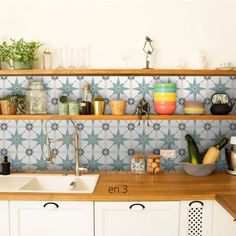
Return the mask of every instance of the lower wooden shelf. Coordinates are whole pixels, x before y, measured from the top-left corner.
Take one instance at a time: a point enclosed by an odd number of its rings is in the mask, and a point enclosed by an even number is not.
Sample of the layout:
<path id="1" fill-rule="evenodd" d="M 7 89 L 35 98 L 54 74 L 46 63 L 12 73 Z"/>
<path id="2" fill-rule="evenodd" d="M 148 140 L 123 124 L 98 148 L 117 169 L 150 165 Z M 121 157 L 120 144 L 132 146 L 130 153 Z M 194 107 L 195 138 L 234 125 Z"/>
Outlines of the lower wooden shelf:
<path id="1" fill-rule="evenodd" d="M 0 120 L 46 120 L 52 117 L 56 120 L 63 120 L 67 119 L 78 120 L 138 120 L 138 116 L 134 115 L 86 115 L 66 116 L 62 116 L 54 114 L 49 114 L 45 115 L 0 115 Z M 236 115 L 190 115 L 178 114 L 174 114 L 172 115 L 150 115 L 150 120 L 236 120 Z M 144 115 L 142 119 L 145 119 Z"/>

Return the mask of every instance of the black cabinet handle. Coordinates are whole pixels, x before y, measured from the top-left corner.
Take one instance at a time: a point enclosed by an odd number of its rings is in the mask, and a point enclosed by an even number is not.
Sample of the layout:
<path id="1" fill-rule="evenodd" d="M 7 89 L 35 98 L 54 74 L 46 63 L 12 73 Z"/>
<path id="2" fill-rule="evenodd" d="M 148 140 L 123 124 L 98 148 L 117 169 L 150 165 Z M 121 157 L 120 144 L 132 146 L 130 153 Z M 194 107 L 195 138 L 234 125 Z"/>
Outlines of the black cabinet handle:
<path id="1" fill-rule="evenodd" d="M 52 202 L 48 202 L 44 204 L 43 207 L 50 210 L 55 210 L 60 207 L 59 206 L 57 203 Z"/>
<path id="2" fill-rule="evenodd" d="M 202 205 L 203 206 L 204 206 L 203 202 L 199 201 L 193 201 L 189 203 L 189 207 L 190 206 L 194 203 L 198 203 Z"/>
<path id="3" fill-rule="evenodd" d="M 131 211 L 132 209 L 135 210 L 144 210 L 145 208 L 145 206 L 144 205 L 139 203 L 137 203 L 130 205 L 129 209 L 130 207 Z"/>

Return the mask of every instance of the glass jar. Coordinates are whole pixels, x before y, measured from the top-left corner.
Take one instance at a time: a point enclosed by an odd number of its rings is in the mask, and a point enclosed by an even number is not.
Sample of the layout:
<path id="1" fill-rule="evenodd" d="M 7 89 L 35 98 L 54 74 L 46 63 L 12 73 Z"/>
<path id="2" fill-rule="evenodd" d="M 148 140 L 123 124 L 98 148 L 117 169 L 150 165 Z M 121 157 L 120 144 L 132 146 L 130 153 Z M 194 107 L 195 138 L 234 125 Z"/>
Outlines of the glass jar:
<path id="1" fill-rule="evenodd" d="M 52 54 L 50 49 L 48 48 L 46 48 L 43 53 L 43 69 L 47 70 L 52 69 Z"/>
<path id="2" fill-rule="evenodd" d="M 43 81 L 30 81 L 30 82 L 27 92 L 26 90 L 26 95 L 27 113 L 30 114 L 46 114 L 47 112 L 47 94 L 45 88 L 44 90 L 44 86 Z"/>
<path id="3" fill-rule="evenodd" d="M 156 154 L 147 154 L 147 172 L 150 174 L 156 175 L 157 174 L 160 172 L 160 155 Z"/>
<path id="4" fill-rule="evenodd" d="M 145 164 L 144 155 L 142 154 L 132 154 L 134 155 L 130 155 L 131 159 L 131 172 L 138 174 L 143 174 L 145 171 Z"/>

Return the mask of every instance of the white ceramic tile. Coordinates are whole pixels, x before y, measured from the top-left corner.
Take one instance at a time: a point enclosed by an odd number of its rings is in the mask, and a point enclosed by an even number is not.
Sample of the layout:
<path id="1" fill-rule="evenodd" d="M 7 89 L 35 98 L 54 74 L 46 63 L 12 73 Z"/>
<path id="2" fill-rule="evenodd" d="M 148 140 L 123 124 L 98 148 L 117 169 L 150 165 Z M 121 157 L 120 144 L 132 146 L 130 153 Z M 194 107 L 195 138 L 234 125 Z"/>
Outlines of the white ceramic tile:
<path id="1" fill-rule="evenodd" d="M 183 97 L 185 100 L 186 101 L 204 101 L 204 100 L 207 96 L 207 91 L 206 86 L 207 88 L 207 83 L 205 79 L 204 81 L 204 77 L 198 76 L 188 76 L 188 79 L 183 81 Z"/>

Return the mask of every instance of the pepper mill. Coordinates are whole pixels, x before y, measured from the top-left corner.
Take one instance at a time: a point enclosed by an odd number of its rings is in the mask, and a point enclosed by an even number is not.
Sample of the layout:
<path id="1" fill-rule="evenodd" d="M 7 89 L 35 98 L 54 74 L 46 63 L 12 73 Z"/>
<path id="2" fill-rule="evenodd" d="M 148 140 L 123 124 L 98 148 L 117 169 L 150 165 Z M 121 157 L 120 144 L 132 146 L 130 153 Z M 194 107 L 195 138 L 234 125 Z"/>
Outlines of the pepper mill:
<path id="1" fill-rule="evenodd" d="M 4 162 L 2 164 L 2 175 L 9 175 L 10 173 L 10 162 L 8 161 L 8 157 L 6 156 L 4 156 Z"/>

